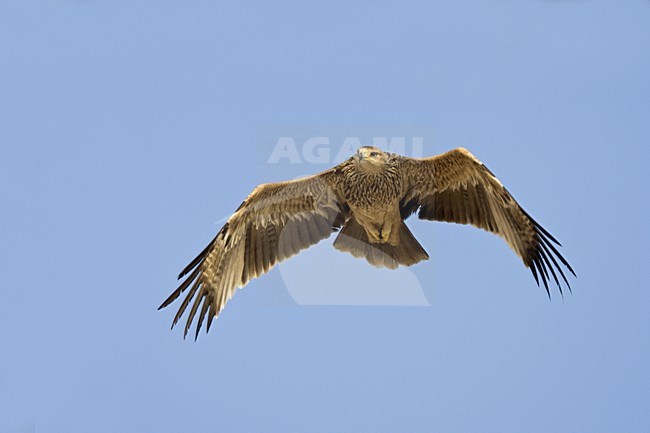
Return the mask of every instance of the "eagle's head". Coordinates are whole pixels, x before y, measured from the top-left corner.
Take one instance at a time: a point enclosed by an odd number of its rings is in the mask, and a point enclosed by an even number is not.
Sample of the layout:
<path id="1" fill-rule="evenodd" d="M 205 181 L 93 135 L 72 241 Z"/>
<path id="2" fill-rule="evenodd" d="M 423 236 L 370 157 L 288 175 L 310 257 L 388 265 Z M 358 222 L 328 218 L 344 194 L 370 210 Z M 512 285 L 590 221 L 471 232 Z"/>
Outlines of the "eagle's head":
<path id="1" fill-rule="evenodd" d="M 359 148 L 354 158 L 357 162 L 357 166 L 364 172 L 377 172 L 383 169 L 388 161 L 388 154 L 373 146 L 364 146 Z"/>

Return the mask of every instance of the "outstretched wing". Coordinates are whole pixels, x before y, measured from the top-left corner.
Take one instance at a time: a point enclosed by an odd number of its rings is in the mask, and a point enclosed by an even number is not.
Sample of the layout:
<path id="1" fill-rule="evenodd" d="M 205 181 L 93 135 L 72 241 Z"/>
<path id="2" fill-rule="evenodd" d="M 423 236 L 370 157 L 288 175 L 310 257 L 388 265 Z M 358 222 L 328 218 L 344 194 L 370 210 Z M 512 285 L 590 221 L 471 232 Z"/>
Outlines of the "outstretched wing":
<path id="1" fill-rule="evenodd" d="M 166 307 L 188 289 L 173 321 L 172 329 L 193 300 L 184 331 L 185 337 L 198 311 L 195 339 L 197 337 L 203 322 L 207 316 L 206 332 L 236 289 L 245 285 L 252 279 L 269 271 L 273 266 L 328 237 L 344 223 L 349 213 L 349 208 L 338 192 L 339 172 L 336 167 L 320 174 L 291 181 L 259 185 L 229 219 L 213 240 L 179 275 L 179 279 L 188 275 L 181 285 L 163 302 L 159 309 Z"/>
<path id="2" fill-rule="evenodd" d="M 459 148 L 438 156 L 422 159 L 403 158 L 401 164 L 409 189 L 401 203 L 402 218 L 406 218 L 417 211 L 420 219 L 470 224 L 496 234 L 505 239 L 508 244 L 519 256 L 531 271 L 538 285 L 540 277 L 550 298 L 548 283 L 551 275 L 562 294 L 562 289 L 557 272 L 570 290 L 570 285 L 558 261 L 575 276 L 575 272 L 554 245 L 561 245 L 555 238 L 523 210 L 497 178 L 476 158 L 467 149 Z"/>

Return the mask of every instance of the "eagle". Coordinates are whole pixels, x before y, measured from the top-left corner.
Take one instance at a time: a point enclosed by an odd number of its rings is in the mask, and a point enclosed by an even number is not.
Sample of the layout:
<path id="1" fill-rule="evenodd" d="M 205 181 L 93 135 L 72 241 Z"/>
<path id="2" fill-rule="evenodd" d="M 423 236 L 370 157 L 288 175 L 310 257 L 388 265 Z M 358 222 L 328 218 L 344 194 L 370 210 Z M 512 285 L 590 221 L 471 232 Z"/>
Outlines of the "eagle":
<path id="1" fill-rule="evenodd" d="M 248 196 L 201 253 L 184 268 L 178 278 L 186 277 L 180 285 L 158 308 L 165 308 L 187 291 L 172 322 L 172 329 L 191 304 L 184 329 L 184 337 L 197 317 L 195 340 L 206 320 L 206 333 L 237 288 L 243 287 L 252 279 L 266 273 L 277 264 L 337 232 L 333 247 L 368 261 L 372 266 L 394 269 L 400 266 L 411 266 L 430 257 L 405 224 L 405 220 L 415 213 L 423 220 L 469 224 L 502 237 L 531 271 L 538 286 L 541 280 L 550 299 L 549 283 L 553 280 L 562 295 L 562 284 L 572 290 L 563 268 L 576 276 L 570 265 L 557 249 L 560 243 L 522 208 L 492 172 L 466 149 L 458 148 L 429 158 L 412 158 L 384 151 L 372 146 L 362 146 L 353 156 L 336 166 L 318 174 L 284 182 L 261 184 Z"/>

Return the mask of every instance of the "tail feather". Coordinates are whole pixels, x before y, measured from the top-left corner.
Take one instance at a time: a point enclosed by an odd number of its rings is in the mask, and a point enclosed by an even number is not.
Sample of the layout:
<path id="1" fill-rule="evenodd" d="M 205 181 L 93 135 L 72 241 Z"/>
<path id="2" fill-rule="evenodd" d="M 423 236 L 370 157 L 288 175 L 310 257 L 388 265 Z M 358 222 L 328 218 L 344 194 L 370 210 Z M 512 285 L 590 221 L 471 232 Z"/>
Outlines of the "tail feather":
<path id="1" fill-rule="evenodd" d="M 341 230 L 334 243 L 334 247 L 341 251 L 351 253 L 354 257 L 365 258 L 372 266 L 394 269 L 400 265 L 409 266 L 430 258 L 427 253 L 415 238 L 403 221 L 401 223 L 399 238 L 399 244 L 396 246 L 386 243 L 371 243 L 364 228 L 352 217 Z"/>

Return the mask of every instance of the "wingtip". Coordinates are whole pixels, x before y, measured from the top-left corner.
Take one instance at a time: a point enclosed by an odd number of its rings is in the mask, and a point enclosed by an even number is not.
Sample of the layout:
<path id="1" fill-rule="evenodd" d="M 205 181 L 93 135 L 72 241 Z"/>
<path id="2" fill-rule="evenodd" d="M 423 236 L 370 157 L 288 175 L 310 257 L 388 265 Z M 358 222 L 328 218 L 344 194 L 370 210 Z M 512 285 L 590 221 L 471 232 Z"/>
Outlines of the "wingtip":
<path id="1" fill-rule="evenodd" d="M 570 265 L 567 265 L 568 270 L 570 271 L 575 278 L 577 278 L 577 275 L 573 269 L 572 269 Z"/>
<path id="2" fill-rule="evenodd" d="M 539 281 L 536 269 L 534 263 L 529 264 L 529 268 L 534 277 L 536 283 L 539 288 Z"/>
<path id="3" fill-rule="evenodd" d="M 166 300 L 161 303 L 157 310 L 160 310 L 167 307 L 168 306 L 178 297 L 180 293 L 176 289 Z"/>

